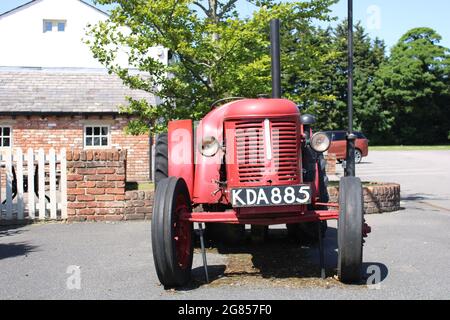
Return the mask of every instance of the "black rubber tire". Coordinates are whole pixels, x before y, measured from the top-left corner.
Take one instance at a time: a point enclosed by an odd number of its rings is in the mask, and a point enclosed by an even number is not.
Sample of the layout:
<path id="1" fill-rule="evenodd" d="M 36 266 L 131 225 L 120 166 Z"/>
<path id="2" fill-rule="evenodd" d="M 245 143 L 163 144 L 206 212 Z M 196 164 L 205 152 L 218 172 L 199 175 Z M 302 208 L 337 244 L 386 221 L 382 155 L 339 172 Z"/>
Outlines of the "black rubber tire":
<path id="1" fill-rule="evenodd" d="M 319 189 L 320 197 L 319 195 L 320 202 L 326 203 L 329 201 L 328 186 L 328 178 L 326 174 L 326 161 L 323 154 L 315 155 L 313 150 L 308 147 L 304 154 L 304 168 L 306 168 L 306 172 L 304 176 L 304 182 L 313 182 L 316 174 L 316 161 L 318 161 L 319 167 Z M 312 222 L 296 224 L 287 224 L 288 236 L 292 241 L 310 245 L 318 243 L 319 229 L 318 231 L 317 223 L 321 223 L 322 233 L 322 237 L 324 239 L 327 228 L 327 221 L 323 221 L 321 222 Z M 316 156 L 318 160 L 314 160 Z"/>
<path id="2" fill-rule="evenodd" d="M 215 243 L 228 246 L 236 246 L 240 245 L 244 242 L 245 238 L 245 224 L 234 224 L 212 223 L 205 224 L 206 232 L 205 232 L 207 240 L 211 240 Z"/>
<path id="3" fill-rule="evenodd" d="M 168 137 L 167 133 L 161 133 L 156 137 L 155 154 L 154 174 L 153 176 L 154 178 L 155 190 L 158 185 L 160 181 L 168 177 Z"/>
<path id="4" fill-rule="evenodd" d="M 191 276 L 193 253 L 193 223 L 188 223 L 187 232 L 190 232 L 190 241 L 188 261 L 185 268 L 181 268 L 178 261 L 174 236 L 176 220 L 176 211 L 177 198 L 180 196 L 184 198 L 185 205 L 191 210 L 191 203 L 189 197 L 188 189 L 185 182 L 182 178 L 171 177 L 159 181 L 159 185 L 155 194 L 152 220 L 151 224 L 153 257 L 156 271 L 161 284 L 168 288 L 178 287 L 186 285 L 190 281 Z"/>
<path id="5" fill-rule="evenodd" d="M 363 229 L 363 197 L 362 184 L 360 178 L 350 177 L 344 177 L 340 179 L 339 194 L 339 202 L 340 208 L 338 224 L 338 276 L 341 282 L 351 284 L 355 284 L 360 283 L 362 276 L 363 246 L 363 237 L 362 233 Z"/>
<path id="6" fill-rule="evenodd" d="M 251 239 L 252 243 L 257 244 L 261 244 L 265 242 L 268 238 L 269 227 L 264 225 L 251 225 Z"/>
<path id="7" fill-rule="evenodd" d="M 356 149 L 355 152 L 355 162 L 358 164 L 362 162 L 362 151 L 358 149 Z"/>

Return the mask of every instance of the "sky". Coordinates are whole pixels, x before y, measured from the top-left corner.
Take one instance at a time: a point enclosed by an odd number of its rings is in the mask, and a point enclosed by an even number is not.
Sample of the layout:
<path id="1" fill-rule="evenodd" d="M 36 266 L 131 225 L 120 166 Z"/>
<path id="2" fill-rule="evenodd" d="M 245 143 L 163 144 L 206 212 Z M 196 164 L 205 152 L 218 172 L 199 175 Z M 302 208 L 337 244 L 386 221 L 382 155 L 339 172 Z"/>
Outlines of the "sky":
<path id="1" fill-rule="evenodd" d="M 430 27 L 436 30 L 443 38 L 441 44 L 450 48 L 450 0 L 354 0 L 354 17 L 355 21 L 361 21 L 369 34 L 373 38 L 378 37 L 385 40 L 388 48 L 392 47 L 406 31 L 412 28 L 419 27 Z M 347 14 L 347 0 L 340 0 L 337 4 L 332 7 L 332 15 L 337 17 L 341 20 L 346 18 Z M 7 11 L 28 2 L 28 0 L 0 0 L 0 13 Z M 242 0 L 239 3 L 238 10 L 244 15 L 250 14 L 252 10 L 252 6 Z M 96 6 L 106 11 L 112 7 L 109 6 Z M 93 0 L 85 0 L 88 2 L 93 3 Z"/>

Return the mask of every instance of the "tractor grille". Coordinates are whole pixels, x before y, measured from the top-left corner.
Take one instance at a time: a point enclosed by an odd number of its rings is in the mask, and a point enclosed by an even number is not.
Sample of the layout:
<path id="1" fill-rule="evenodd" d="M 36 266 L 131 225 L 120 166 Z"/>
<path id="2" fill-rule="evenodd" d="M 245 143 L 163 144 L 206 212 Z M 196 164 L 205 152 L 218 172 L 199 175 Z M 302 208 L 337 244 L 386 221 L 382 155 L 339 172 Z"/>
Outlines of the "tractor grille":
<path id="1" fill-rule="evenodd" d="M 299 146 L 298 137 L 297 126 L 295 122 L 283 121 L 272 121 L 272 144 L 274 155 L 274 161 L 278 171 L 278 177 L 279 181 L 293 181 L 298 179 L 298 169 L 299 165 L 298 152 L 298 144 Z"/>
<path id="2" fill-rule="evenodd" d="M 262 122 L 240 122 L 236 124 L 236 146 L 239 180 L 242 183 L 249 183 L 261 181 L 263 175 L 265 171 L 264 139 L 264 130 Z"/>
<path id="3" fill-rule="evenodd" d="M 244 184 L 261 183 L 263 179 L 270 180 L 274 183 L 286 183 L 296 181 L 299 179 L 298 139 L 299 135 L 296 121 L 288 120 L 270 120 L 271 159 L 267 157 L 265 142 L 265 131 L 264 119 L 252 122 L 237 122 L 235 126 L 236 148 L 238 175 L 239 182 Z"/>

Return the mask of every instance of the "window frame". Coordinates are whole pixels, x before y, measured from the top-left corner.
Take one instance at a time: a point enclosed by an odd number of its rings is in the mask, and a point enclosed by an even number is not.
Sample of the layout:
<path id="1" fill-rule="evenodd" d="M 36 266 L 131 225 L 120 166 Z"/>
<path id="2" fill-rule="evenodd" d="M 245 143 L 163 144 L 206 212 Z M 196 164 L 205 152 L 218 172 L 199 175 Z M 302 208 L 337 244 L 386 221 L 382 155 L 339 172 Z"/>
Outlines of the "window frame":
<path id="1" fill-rule="evenodd" d="M 91 124 L 85 124 L 83 127 L 83 148 L 86 149 L 107 149 L 111 148 L 112 143 L 111 138 L 111 125 L 98 123 L 93 123 Z M 92 141 L 92 145 L 88 145 L 86 144 L 86 140 L 88 136 L 86 131 L 88 127 L 92 128 L 92 135 L 88 135 L 93 139 L 96 137 L 100 137 L 100 144 L 101 144 L 101 139 L 104 137 L 108 138 L 107 139 L 107 145 L 99 145 L 98 146 L 94 145 L 94 140 Z M 95 135 L 94 132 L 94 128 L 97 128 L 96 127 L 100 128 L 100 135 Z M 103 135 L 101 132 L 103 127 L 108 129 L 107 135 Z"/>
<path id="2" fill-rule="evenodd" d="M 66 30 L 66 21 L 58 21 L 56 22 L 57 32 L 65 32 Z M 63 29 L 61 31 L 60 28 L 61 23 L 63 25 Z"/>
<path id="3" fill-rule="evenodd" d="M 12 126 L 8 125 L 0 125 L 0 149 L 11 149 L 13 145 L 13 131 Z M 3 146 L 3 139 L 5 138 L 9 138 L 10 142 L 9 141 L 9 146 Z M 9 131 L 9 136 L 4 136 L 3 133 L 3 129 L 5 128 L 9 128 L 10 132 Z"/>
<path id="4" fill-rule="evenodd" d="M 67 26 L 67 20 L 49 19 L 43 19 L 43 33 L 59 33 L 66 32 Z M 60 31 L 59 28 L 59 24 L 64 24 L 64 30 Z M 50 23 L 52 27 L 51 30 L 47 30 L 46 28 L 48 23 Z"/>

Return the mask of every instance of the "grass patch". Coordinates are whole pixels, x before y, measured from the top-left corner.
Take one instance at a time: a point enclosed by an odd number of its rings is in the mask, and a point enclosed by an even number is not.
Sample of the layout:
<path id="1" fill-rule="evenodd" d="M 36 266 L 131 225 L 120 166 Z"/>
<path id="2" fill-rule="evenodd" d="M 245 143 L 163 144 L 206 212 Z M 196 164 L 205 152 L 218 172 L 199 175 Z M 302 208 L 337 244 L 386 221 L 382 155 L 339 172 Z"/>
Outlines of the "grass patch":
<path id="1" fill-rule="evenodd" d="M 126 185 L 126 190 L 129 191 L 139 190 L 140 191 L 153 191 L 154 189 L 154 183 L 150 182 L 127 182 Z"/>
<path id="2" fill-rule="evenodd" d="M 399 145 L 401 146 L 370 146 L 370 151 L 433 151 L 446 150 L 450 150 L 450 145 L 427 146 L 405 146 Z"/>

